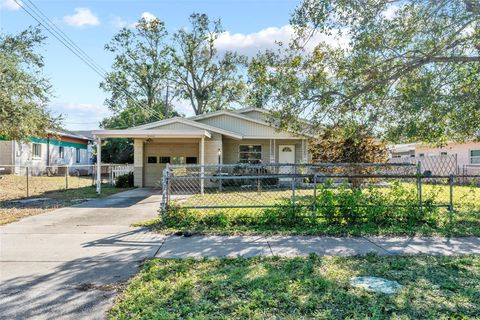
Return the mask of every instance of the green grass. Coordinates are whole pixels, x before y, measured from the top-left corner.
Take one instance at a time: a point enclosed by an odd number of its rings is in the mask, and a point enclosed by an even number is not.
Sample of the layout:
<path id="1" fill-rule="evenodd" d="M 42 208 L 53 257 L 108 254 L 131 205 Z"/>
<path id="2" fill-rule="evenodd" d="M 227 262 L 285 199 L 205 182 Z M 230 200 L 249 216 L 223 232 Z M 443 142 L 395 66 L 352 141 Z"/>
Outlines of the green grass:
<path id="1" fill-rule="evenodd" d="M 453 202 L 455 210 L 450 224 L 450 215 L 446 208 L 428 208 L 419 214 L 414 186 L 403 184 L 400 189 L 384 188 L 364 191 L 361 201 L 368 200 L 381 205 L 386 202 L 392 204 L 407 204 L 407 208 L 357 208 L 353 206 L 335 215 L 342 217 L 334 221 L 328 221 L 320 212 L 314 217 L 310 207 L 293 212 L 287 208 L 263 209 L 181 209 L 186 206 L 240 204 L 278 204 L 287 202 L 291 191 L 249 192 L 245 191 L 215 194 L 196 195 L 172 202 L 174 209 L 170 211 L 164 224 L 158 219 L 141 223 L 166 234 L 181 231 L 187 231 L 208 234 L 262 234 L 339 235 L 427 235 L 480 236 L 480 187 L 455 186 Z M 444 185 L 423 185 L 424 200 L 439 204 L 449 204 L 449 187 Z M 311 204 L 313 199 L 311 190 L 297 192 L 298 203 Z M 346 215 L 365 217 L 349 221 L 342 218 Z"/>
<path id="2" fill-rule="evenodd" d="M 423 256 L 407 257 L 383 257 L 371 255 L 364 257 L 321 257 L 312 255 L 308 257 L 289 258 L 267 257 L 198 260 L 188 259 L 155 259 L 147 262 L 140 273 L 133 278 L 108 314 L 110 319 L 478 319 L 480 315 L 480 257 L 427 257 Z M 350 286 L 349 281 L 352 276 L 380 276 L 399 282 L 403 287 L 394 295 L 374 293 Z"/>

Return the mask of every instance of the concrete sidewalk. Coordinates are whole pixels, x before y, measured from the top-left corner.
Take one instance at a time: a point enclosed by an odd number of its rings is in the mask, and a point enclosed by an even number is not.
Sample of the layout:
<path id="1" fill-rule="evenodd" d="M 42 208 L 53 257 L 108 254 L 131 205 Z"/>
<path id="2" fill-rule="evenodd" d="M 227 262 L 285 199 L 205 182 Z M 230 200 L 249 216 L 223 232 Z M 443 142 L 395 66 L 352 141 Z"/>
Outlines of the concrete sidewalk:
<path id="1" fill-rule="evenodd" d="M 162 258 L 213 257 L 260 256 L 305 256 L 311 253 L 330 256 L 336 255 L 341 256 L 364 255 L 370 253 L 381 255 L 404 255 L 415 254 L 438 255 L 480 255 L 480 237 L 453 238 L 423 237 L 320 237 L 296 236 L 279 236 L 273 237 L 251 236 L 195 236 L 191 237 L 175 236 L 168 236 L 155 256 Z"/>

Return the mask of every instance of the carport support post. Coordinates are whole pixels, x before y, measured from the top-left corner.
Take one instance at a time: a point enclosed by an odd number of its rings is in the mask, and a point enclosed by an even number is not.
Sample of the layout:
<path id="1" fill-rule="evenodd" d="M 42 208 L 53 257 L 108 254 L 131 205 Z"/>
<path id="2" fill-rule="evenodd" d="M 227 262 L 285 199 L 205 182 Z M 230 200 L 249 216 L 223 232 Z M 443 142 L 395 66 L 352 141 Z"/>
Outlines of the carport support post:
<path id="1" fill-rule="evenodd" d="M 200 187 L 201 195 L 205 194 L 204 193 L 204 173 L 205 167 L 204 169 L 205 161 L 205 138 L 203 137 L 201 138 L 200 151 L 200 157 L 201 171 L 200 169 L 201 176 Z"/>
<path id="2" fill-rule="evenodd" d="M 99 195 L 101 192 L 101 138 L 97 138 L 97 168 L 96 172 L 97 176 L 96 187 L 96 191 Z"/>

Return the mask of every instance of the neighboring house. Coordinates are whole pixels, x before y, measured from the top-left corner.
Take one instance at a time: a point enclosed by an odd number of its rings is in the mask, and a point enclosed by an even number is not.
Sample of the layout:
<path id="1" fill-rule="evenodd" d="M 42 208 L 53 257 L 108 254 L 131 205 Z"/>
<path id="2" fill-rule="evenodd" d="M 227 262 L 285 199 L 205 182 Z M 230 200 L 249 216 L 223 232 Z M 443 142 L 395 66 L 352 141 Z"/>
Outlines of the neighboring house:
<path id="1" fill-rule="evenodd" d="M 132 128 L 121 130 L 94 130 L 93 135 L 99 140 L 113 137 L 134 139 L 134 182 L 136 186 L 156 186 L 161 179 L 163 170 L 167 163 L 176 164 L 205 164 L 264 163 L 305 163 L 309 161 L 308 144 L 309 135 L 303 135 L 287 131 L 281 131 L 276 127 L 267 122 L 268 111 L 261 109 L 242 109 L 233 111 L 220 111 L 186 118 L 176 117 Z"/>
<path id="2" fill-rule="evenodd" d="M 390 155 L 391 158 L 396 159 L 406 159 L 415 158 L 415 145 L 416 144 L 413 143 L 409 144 L 400 144 L 394 145 L 389 147 Z"/>
<path id="3" fill-rule="evenodd" d="M 464 143 L 450 143 L 441 147 L 437 147 L 426 144 L 420 143 L 397 145 L 390 147 L 391 156 L 393 159 L 397 158 L 403 159 L 412 157 L 417 160 L 421 160 L 427 158 L 435 158 L 437 162 L 441 162 L 442 157 L 454 156 L 458 173 L 473 174 L 480 173 L 480 142 L 466 142 Z"/>
<path id="4" fill-rule="evenodd" d="M 0 141 L 0 167 L 3 173 L 25 174 L 25 168 L 29 166 L 29 173 L 33 175 L 47 174 L 47 167 L 52 174 L 52 167 L 67 166 L 73 166 L 69 171 L 78 170 L 79 166 L 92 165 L 92 139 L 76 133 L 62 130 L 51 131 L 45 138 L 31 138 L 29 142 L 5 141 Z M 81 171 L 91 171 L 91 168 L 85 168 Z"/>

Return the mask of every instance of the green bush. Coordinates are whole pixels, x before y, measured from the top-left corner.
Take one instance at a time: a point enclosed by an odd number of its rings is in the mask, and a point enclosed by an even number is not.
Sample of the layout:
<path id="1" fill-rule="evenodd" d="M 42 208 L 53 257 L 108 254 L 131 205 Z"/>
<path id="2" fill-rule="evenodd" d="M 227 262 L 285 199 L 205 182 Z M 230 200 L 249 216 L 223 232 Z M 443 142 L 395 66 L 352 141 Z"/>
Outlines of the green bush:
<path id="1" fill-rule="evenodd" d="M 115 185 L 116 188 L 130 188 L 134 186 L 134 176 L 133 172 L 130 172 L 130 173 L 123 175 L 120 176 L 116 178 Z"/>
<path id="2" fill-rule="evenodd" d="M 168 228 L 177 228 L 203 230 L 288 230 L 295 229 L 308 230 L 354 228 L 365 226 L 369 228 L 379 228 L 400 227 L 406 230 L 424 225 L 434 226 L 439 223 L 438 208 L 434 206 L 435 192 L 424 193 L 422 209 L 420 209 L 415 186 L 399 183 L 393 183 L 387 188 L 370 187 L 362 189 L 358 188 L 352 188 L 346 184 L 335 187 L 330 181 L 318 186 L 315 200 L 311 195 L 297 196 L 294 204 L 288 196 L 275 206 L 270 208 L 200 209 L 189 209 L 178 207 L 171 207 L 165 217 L 164 226 Z"/>
<path id="3" fill-rule="evenodd" d="M 327 184 L 320 186 L 317 190 L 316 206 L 318 215 L 324 218 L 327 224 L 356 224 L 360 222 L 372 223 L 382 225 L 404 224 L 410 225 L 421 223 L 431 222 L 433 215 L 437 210 L 433 205 L 436 194 L 425 194 L 424 196 L 422 209 L 420 209 L 417 195 L 417 191 L 413 188 L 409 188 L 395 181 L 387 192 L 381 192 L 373 187 L 365 189 L 355 188 L 349 188 L 345 184 L 333 190 L 331 184 Z"/>

